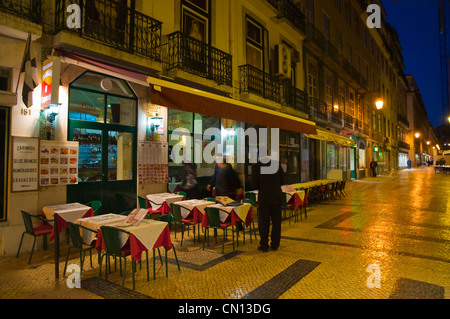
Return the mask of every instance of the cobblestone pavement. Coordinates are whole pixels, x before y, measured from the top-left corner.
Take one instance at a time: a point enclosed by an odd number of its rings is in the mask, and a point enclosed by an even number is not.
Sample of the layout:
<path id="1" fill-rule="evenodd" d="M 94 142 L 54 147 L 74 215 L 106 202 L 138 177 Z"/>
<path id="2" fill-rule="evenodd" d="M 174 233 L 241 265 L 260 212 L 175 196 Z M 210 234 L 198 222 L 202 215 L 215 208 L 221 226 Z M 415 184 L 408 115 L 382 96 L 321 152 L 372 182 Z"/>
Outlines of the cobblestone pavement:
<path id="1" fill-rule="evenodd" d="M 28 265 L 28 253 L 22 253 L 19 258 L 11 257 L 0 258 L 0 299 L 79 299 L 114 298 L 133 299 L 145 298 L 166 299 L 375 299 L 405 298 L 410 299 L 450 299 L 450 176 L 436 173 L 430 168 L 397 171 L 386 177 L 366 179 L 347 183 L 347 197 L 327 202 L 308 209 L 308 216 L 299 222 L 283 220 L 281 245 L 278 251 L 261 252 L 257 250 L 258 242 L 253 236 L 252 243 L 247 231 L 245 246 L 241 235 L 239 245 L 233 252 L 230 237 L 225 246 L 225 253 L 221 254 L 221 235 L 216 245 L 212 235 L 209 245 L 203 251 L 201 242 L 193 243 L 192 233 L 184 238 L 183 246 L 180 245 L 181 233 L 172 234 L 181 268 L 177 269 L 173 253 L 169 251 L 169 276 L 165 277 L 165 267 L 156 259 L 156 279 L 154 279 L 150 263 L 150 281 L 147 281 L 145 262 L 136 271 L 136 289 L 132 290 L 131 271 L 129 267 L 124 291 L 120 292 L 121 279 L 117 270 L 108 275 L 108 281 L 102 279 L 97 288 L 96 281 L 98 270 L 95 256 L 93 269 L 86 258 L 80 289 L 68 289 L 65 277 L 55 282 L 52 244 L 48 250 L 35 253 L 32 264 Z M 66 250 L 62 247 L 60 270 L 62 274 Z M 79 264 L 78 254 L 74 254 L 68 262 Z"/>

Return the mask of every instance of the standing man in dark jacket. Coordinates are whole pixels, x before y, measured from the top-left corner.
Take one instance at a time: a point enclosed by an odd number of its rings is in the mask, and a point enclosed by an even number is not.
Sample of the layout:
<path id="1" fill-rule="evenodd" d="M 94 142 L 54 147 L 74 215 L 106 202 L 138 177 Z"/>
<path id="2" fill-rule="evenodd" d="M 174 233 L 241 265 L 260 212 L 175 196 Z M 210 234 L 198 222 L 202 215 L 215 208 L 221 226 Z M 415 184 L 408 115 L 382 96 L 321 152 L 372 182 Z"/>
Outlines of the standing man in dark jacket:
<path id="1" fill-rule="evenodd" d="M 281 210 L 284 195 L 280 187 L 284 184 L 284 179 L 283 172 L 280 165 L 277 172 L 273 174 L 261 174 L 261 166 L 269 166 L 269 164 L 263 164 L 259 162 L 252 166 L 252 175 L 251 179 L 253 188 L 258 190 L 258 201 L 259 221 L 260 243 L 258 249 L 264 252 L 267 252 L 269 248 L 269 236 L 270 222 L 272 222 L 271 241 L 271 250 L 277 250 L 280 244 L 281 234 Z"/>

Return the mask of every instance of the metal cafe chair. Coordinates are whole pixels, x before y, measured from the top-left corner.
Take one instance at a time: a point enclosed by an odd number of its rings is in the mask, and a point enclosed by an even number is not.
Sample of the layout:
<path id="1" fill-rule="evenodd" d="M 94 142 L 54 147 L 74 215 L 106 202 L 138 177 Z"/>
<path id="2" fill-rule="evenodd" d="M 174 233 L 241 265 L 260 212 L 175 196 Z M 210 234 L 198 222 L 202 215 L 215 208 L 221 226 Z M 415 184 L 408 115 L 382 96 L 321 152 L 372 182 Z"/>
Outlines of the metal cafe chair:
<path id="1" fill-rule="evenodd" d="M 70 244 L 68 249 L 63 275 L 64 277 L 65 275 L 68 261 L 70 253 L 71 248 L 78 249 L 80 254 L 80 273 L 82 273 L 86 251 L 89 251 L 90 257 L 90 262 L 91 268 L 93 267 L 92 260 L 92 247 L 94 249 L 95 241 L 90 246 L 84 243 L 80 233 L 81 229 L 84 229 L 91 232 L 97 233 L 97 231 L 87 228 L 81 225 L 76 224 L 71 222 L 67 222 L 68 231 L 70 239 L 72 244 Z"/>
<path id="2" fill-rule="evenodd" d="M 28 262 L 30 265 L 37 237 L 44 236 L 44 250 L 46 246 L 46 235 L 51 234 L 53 227 L 47 223 L 54 220 L 49 220 L 41 216 L 28 213 L 24 211 L 21 211 L 25 227 L 25 231 L 23 231 L 16 258 L 18 258 L 23 240 L 25 233 L 34 237 L 33 245 L 30 254 Z M 38 227 L 34 227 L 33 224 L 32 218 L 39 219 L 42 223 Z"/>

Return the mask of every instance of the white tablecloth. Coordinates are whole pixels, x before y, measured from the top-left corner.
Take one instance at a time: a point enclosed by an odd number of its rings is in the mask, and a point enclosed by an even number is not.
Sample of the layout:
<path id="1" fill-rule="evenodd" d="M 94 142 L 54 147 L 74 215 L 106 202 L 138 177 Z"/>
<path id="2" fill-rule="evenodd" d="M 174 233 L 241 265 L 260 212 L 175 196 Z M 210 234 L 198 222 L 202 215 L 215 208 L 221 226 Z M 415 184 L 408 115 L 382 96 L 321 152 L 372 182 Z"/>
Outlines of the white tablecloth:
<path id="1" fill-rule="evenodd" d="M 182 218 L 186 218 L 189 214 L 195 207 L 203 214 L 205 214 L 205 207 L 210 206 L 215 204 L 215 202 L 207 201 L 203 200 L 193 199 L 192 200 L 188 200 L 176 202 L 173 203 L 181 206 L 181 212 Z"/>
<path id="2" fill-rule="evenodd" d="M 123 215 L 113 214 L 106 214 L 104 215 L 91 217 L 78 219 L 76 223 L 81 225 L 85 227 L 96 231 L 102 226 L 113 226 L 121 223 L 128 217 Z M 91 245 L 92 241 L 96 239 L 96 233 L 87 230 L 81 229 L 81 233 L 84 243 Z"/>
<path id="3" fill-rule="evenodd" d="M 152 210 L 158 210 L 163 204 L 165 201 L 170 207 L 170 204 L 179 201 L 181 201 L 184 197 L 183 195 L 179 195 L 171 193 L 160 193 L 156 194 L 150 194 L 146 196 L 148 200 L 149 200 L 152 207 Z"/>
<path id="4" fill-rule="evenodd" d="M 50 220 L 54 220 L 54 214 L 57 213 L 59 217 L 63 219 L 67 222 L 75 223 L 78 219 L 83 217 L 88 211 L 91 207 L 78 203 L 70 203 L 68 204 L 64 204 L 48 206 L 44 207 L 43 210 L 45 217 Z"/>

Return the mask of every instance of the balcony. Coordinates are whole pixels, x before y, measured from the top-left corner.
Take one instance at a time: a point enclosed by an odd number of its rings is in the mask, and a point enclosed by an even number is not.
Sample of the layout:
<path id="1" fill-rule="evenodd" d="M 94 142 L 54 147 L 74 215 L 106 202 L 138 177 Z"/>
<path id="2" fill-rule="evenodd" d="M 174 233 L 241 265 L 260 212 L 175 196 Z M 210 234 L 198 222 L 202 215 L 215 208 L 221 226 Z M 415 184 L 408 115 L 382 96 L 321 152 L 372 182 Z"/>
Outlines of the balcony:
<path id="1" fill-rule="evenodd" d="M 409 150 L 410 150 L 410 145 L 407 143 L 403 141 L 399 140 L 398 141 L 398 146 L 399 148 L 403 148 Z"/>
<path id="2" fill-rule="evenodd" d="M 343 123 L 342 121 L 343 119 L 343 114 L 341 110 L 337 110 L 333 108 L 330 107 L 330 111 L 329 109 L 331 123 L 339 127 L 342 127 Z"/>
<path id="3" fill-rule="evenodd" d="M 248 65 L 239 66 L 240 90 L 240 93 L 249 93 L 254 94 L 269 100 L 279 103 L 280 101 L 280 84 L 269 74 L 257 68 L 247 64 Z"/>
<path id="4" fill-rule="evenodd" d="M 320 100 L 313 97 L 309 97 L 308 102 L 310 110 L 310 116 L 316 119 L 319 119 L 328 122 L 327 104 L 325 102 Z"/>
<path id="5" fill-rule="evenodd" d="M 131 8 L 112 0 L 56 0 L 56 16 L 55 23 L 56 31 L 67 30 L 75 33 L 82 37 L 88 38 L 114 48 L 151 59 L 155 61 L 160 61 L 161 31 L 161 27 L 162 23 Z M 66 21 L 71 13 L 66 12 L 68 4 L 75 4 L 79 5 L 82 13 L 81 24 L 81 28 L 68 28 Z"/>
<path id="6" fill-rule="evenodd" d="M 351 115 L 347 114 L 344 114 L 344 126 L 349 129 L 353 129 L 354 119 Z"/>
<path id="7" fill-rule="evenodd" d="M 280 87 L 281 103 L 293 108 L 298 111 L 305 112 L 303 113 L 309 114 L 308 98 L 307 93 L 299 89 L 295 88 L 288 82 L 281 82 Z"/>
<path id="8" fill-rule="evenodd" d="M 305 33 L 305 25 L 306 17 L 298 6 L 291 0 L 267 0 L 267 2 L 271 4 L 278 12 L 278 18 L 286 18 L 295 28 L 304 33 Z"/>
<path id="9" fill-rule="evenodd" d="M 407 116 L 401 115 L 403 114 L 398 114 L 397 116 L 398 122 L 403 124 L 407 127 L 409 127 L 409 122 L 406 117 Z"/>
<path id="10" fill-rule="evenodd" d="M 232 85 L 232 56 L 206 43 L 191 37 L 178 31 L 168 35 L 167 51 L 167 70 L 179 69 L 198 76 L 215 81 L 219 84 Z"/>
<path id="11" fill-rule="evenodd" d="M 0 3 L 0 11 L 5 11 L 22 17 L 32 22 L 36 23 L 40 23 L 42 19 L 41 14 L 41 2 L 43 1 L 37 0 L 2 0 Z"/>

